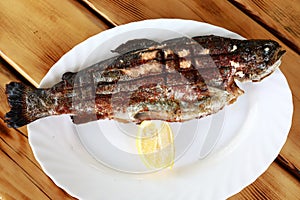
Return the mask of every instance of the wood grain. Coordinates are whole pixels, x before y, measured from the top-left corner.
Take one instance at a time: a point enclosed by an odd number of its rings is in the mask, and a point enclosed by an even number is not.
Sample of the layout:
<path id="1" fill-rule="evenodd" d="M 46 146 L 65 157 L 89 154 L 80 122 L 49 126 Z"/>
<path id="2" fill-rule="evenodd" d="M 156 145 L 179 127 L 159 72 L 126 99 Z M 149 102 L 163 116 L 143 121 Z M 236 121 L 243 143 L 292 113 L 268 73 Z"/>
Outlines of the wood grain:
<path id="1" fill-rule="evenodd" d="M 163 1 L 155 0 L 150 1 L 144 0 L 80 0 L 74 1 L 70 0 L 62 1 L 57 0 L 47 1 L 38 0 L 34 3 L 24 0 L 13 0 L 11 1 L 0 1 L 0 13 L 1 17 L 0 30 L 0 50 L 11 62 L 18 71 L 36 86 L 49 68 L 69 49 L 86 38 L 108 27 L 102 22 L 101 18 L 105 18 L 110 25 L 118 25 L 133 21 L 152 18 L 182 18 L 203 21 L 226 28 L 248 38 L 269 38 L 277 40 L 278 33 L 274 35 L 263 27 L 262 24 L 248 17 L 249 13 L 242 13 L 245 11 L 226 1 L 168 0 Z M 0 174 L 0 199 L 73 199 L 56 186 L 44 173 L 34 158 L 28 143 L 26 127 L 18 129 L 7 129 L 3 121 L 3 116 L 9 109 L 6 103 L 0 103 Z M 281 153 L 282 160 L 272 164 L 267 171 L 252 184 L 230 199 L 296 199 L 300 196 L 299 183 L 292 175 L 277 164 L 284 162 L 297 171 L 300 166 L 299 146 L 300 130 L 300 62 L 299 55 L 286 45 L 286 41 L 282 40 L 281 44 L 288 50 L 282 61 L 281 69 L 287 78 L 293 93 L 294 111 L 293 124 L 287 141 Z M 11 80 L 19 80 L 12 71 L 0 65 L 0 102 L 5 102 L 4 85 Z M 94 11 L 90 12 L 77 2 L 80 2 Z M 93 12 L 98 12 L 97 16 Z M 271 26 L 275 23 L 271 21 Z"/>
<path id="2" fill-rule="evenodd" d="M 284 158 L 289 165 L 293 165 L 294 170 L 300 170 L 300 141 L 300 100 L 297 96 L 293 96 L 294 110 L 293 116 L 292 125 L 288 138 L 280 154 L 282 158 Z M 294 173 L 293 169 L 290 173 Z M 280 160 L 277 161 L 280 162 Z M 284 165 L 284 163 L 281 164 Z"/>
<path id="3" fill-rule="evenodd" d="M 270 1 L 252 0 L 229 0 L 231 2 L 246 13 L 252 18 L 259 23 L 264 27 L 274 34 L 293 49 L 299 54 L 300 52 L 300 28 L 299 24 L 300 20 L 300 1 L 298 0 L 287 1 L 275 0 Z"/>
<path id="4" fill-rule="evenodd" d="M 297 167 L 292 164 L 294 163 L 289 162 L 289 160 L 285 158 L 281 155 L 280 155 L 276 158 L 276 162 L 289 172 L 297 179 L 298 179 L 299 182 L 300 180 L 300 171 Z"/>
<path id="5" fill-rule="evenodd" d="M 4 164 L 0 164 L 1 173 L 0 182 L 1 187 L 0 188 L 0 195 L 2 199 L 30 199 L 31 197 L 35 197 L 39 199 L 48 199 L 47 194 L 46 194 L 41 190 L 37 187 L 35 185 L 27 176 L 28 176 L 28 174 L 24 172 L 21 168 L 17 166 L 15 162 L 6 154 L 5 150 L 2 149 L 2 143 L 0 140 L 1 149 L 0 153 L 1 163 L 5 163 L 5 166 Z"/>
<path id="6" fill-rule="evenodd" d="M 273 163 L 264 174 L 263 174 L 253 183 L 237 194 L 228 199 L 231 200 L 240 199 L 245 200 L 262 199 L 279 200 L 283 200 L 285 199 L 290 200 L 299 199 L 300 193 L 300 182 L 298 181 L 291 175 L 277 164 Z"/>
<path id="7" fill-rule="evenodd" d="M 44 173 L 35 160 L 32 160 L 33 156 L 26 137 L 13 129 L 7 129 L 1 118 L 0 120 L 1 133 L 0 136 L 0 156 L 1 160 L 0 167 L 1 171 L 0 186 L 0 193 L 4 198 L 21 199 L 27 198 L 28 199 L 46 199 L 57 199 L 64 195 L 67 198 L 72 198 L 62 190 L 55 185 Z M 14 138 L 13 142 L 10 141 Z"/>
<path id="8" fill-rule="evenodd" d="M 75 1 L 69 0 L 64 1 L 58 0 L 45 1 L 41 0 L 37 0 L 33 2 L 25 0 L 12 0 L 8 1 L 0 1 L 0 14 L 1 18 L 0 29 L 0 53 L 7 56 L 17 67 L 16 69 L 33 84 L 37 87 L 41 80 L 51 67 L 60 57 L 77 44 L 89 37 L 107 28 L 105 24 L 95 16 L 88 11 L 81 5 Z"/>
<path id="9" fill-rule="evenodd" d="M 146 0 L 78 0 L 91 6 L 115 25 L 125 24 L 130 22 L 155 18 L 175 18 L 188 19 L 202 21 L 226 28 L 248 38 L 270 38 L 270 34 L 262 27 L 256 23 L 241 11 L 227 1 L 216 0 L 218 1 L 202 0 L 203 1 L 193 0 L 188 1 L 184 0 L 164 0 L 166 1 L 154 0 L 150 1 Z M 258 30 L 257 27 L 261 27 Z"/>
<path id="10" fill-rule="evenodd" d="M 28 142 L 26 126 L 18 129 L 18 130 L 6 128 L 7 127 L 3 120 L 4 113 L 5 113 L 9 110 L 4 91 L 5 84 L 10 81 L 22 81 L 22 79 L 13 74 L 15 71 L 8 68 L 6 64 L 0 59 L 0 98 L 1 102 L 0 107 L 0 172 L 0 199 L 49 199 L 59 199 L 63 197 L 66 199 L 73 199 L 69 195 L 55 185 L 43 171 L 35 159 Z"/>

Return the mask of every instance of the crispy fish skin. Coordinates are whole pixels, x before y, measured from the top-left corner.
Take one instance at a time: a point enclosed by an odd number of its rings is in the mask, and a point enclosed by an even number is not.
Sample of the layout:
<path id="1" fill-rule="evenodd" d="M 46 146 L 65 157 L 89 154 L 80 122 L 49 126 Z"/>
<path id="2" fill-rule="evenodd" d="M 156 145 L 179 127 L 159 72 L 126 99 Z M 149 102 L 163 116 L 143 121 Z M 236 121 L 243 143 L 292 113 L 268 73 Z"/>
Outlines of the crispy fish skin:
<path id="1" fill-rule="evenodd" d="M 124 122 L 132 122 L 139 123 L 145 120 L 162 120 L 172 122 L 180 122 L 196 118 L 200 118 L 217 112 L 225 106 L 233 102 L 244 92 L 236 86 L 235 80 L 244 81 L 259 81 L 272 73 L 275 69 L 274 65 L 285 52 L 277 42 L 270 40 L 239 40 L 210 35 L 190 38 L 176 38 L 159 43 L 148 39 L 135 39 L 121 45 L 113 51 L 119 55 L 100 62 L 78 72 L 66 72 L 62 77 L 62 81 L 50 88 L 34 89 L 20 83 L 12 82 L 6 86 L 7 99 L 11 109 L 5 116 L 5 121 L 9 127 L 17 128 L 41 118 L 53 115 L 70 114 L 74 123 L 78 124 L 103 119 L 112 119 Z"/>

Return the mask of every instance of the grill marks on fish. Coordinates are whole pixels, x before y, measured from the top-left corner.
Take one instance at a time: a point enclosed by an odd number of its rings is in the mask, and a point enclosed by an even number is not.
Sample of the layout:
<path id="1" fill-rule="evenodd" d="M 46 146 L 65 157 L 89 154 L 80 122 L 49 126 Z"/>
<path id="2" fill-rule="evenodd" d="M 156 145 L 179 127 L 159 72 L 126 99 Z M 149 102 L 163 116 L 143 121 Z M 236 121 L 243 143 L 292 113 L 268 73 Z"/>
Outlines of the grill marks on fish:
<path id="1" fill-rule="evenodd" d="M 179 121 L 186 119 L 199 112 L 199 108 L 204 101 L 209 102 L 215 101 L 209 99 L 213 95 L 220 95 L 216 93 L 225 93 L 224 99 L 230 99 L 232 95 L 223 91 L 232 80 L 232 70 L 228 67 L 229 58 L 222 61 L 216 55 L 214 60 L 210 55 L 206 55 L 209 51 L 199 46 L 196 48 L 194 41 L 180 38 L 164 42 L 164 43 L 146 50 L 135 50 L 123 55 L 118 56 L 111 60 L 111 64 L 105 61 L 80 72 L 78 80 L 68 81 L 74 83 L 75 98 L 74 102 L 76 105 L 74 109 L 78 112 L 85 112 L 85 115 L 78 116 L 73 116 L 73 120 L 78 123 L 85 120 L 89 119 L 88 115 L 96 115 L 98 119 L 107 118 L 121 118 L 129 121 L 135 119 L 141 121 L 152 116 L 157 112 L 156 118 L 168 121 Z M 88 102 L 82 107 L 76 98 L 80 101 Z M 212 87 L 218 88 L 214 92 L 210 92 Z M 209 113 L 209 111 L 205 111 L 203 106 L 202 113 Z M 188 111 L 190 116 L 185 116 Z M 124 117 L 123 113 L 129 113 Z M 200 118 L 203 115 L 196 114 Z M 77 76 L 66 76 L 72 78 Z M 93 84 L 88 84 L 90 80 Z M 92 105 L 96 106 L 91 109 Z"/>
<path id="2" fill-rule="evenodd" d="M 193 51 L 198 50 L 192 45 L 183 43 L 180 37 L 179 39 L 168 41 L 161 45 L 162 49 L 142 50 L 135 51 L 119 56 L 115 57 L 109 61 L 105 61 L 102 63 L 97 64 L 79 74 L 81 77 L 83 74 L 83 79 L 85 78 L 85 74 L 93 73 L 93 79 L 95 83 L 105 84 L 111 82 L 113 83 L 132 80 L 136 78 L 143 78 L 143 76 L 149 76 L 161 73 L 165 71 L 170 72 L 178 72 L 190 69 L 196 67 L 195 69 L 202 67 L 205 68 L 215 67 L 215 61 L 219 59 L 213 60 L 209 57 L 212 55 L 196 56 L 194 55 Z M 78 80 L 80 87 L 84 86 L 84 81 Z M 180 47 L 170 45 L 174 43 Z M 228 67 L 228 62 L 224 64 Z M 73 87 L 77 87 L 76 83 Z"/>
<path id="3" fill-rule="evenodd" d="M 235 83 L 234 79 L 245 81 L 258 81 L 272 73 L 277 66 L 272 67 L 274 63 L 280 59 L 284 52 L 277 42 L 269 40 L 239 40 L 210 35 L 190 38 L 182 37 L 159 42 L 146 39 L 137 39 L 126 42 L 111 52 L 120 54 L 95 64 L 76 73 L 70 72 L 63 74 L 62 81 L 47 89 L 39 89 L 35 90 L 27 87 L 20 83 L 12 82 L 6 86 L 6 92 L 11 109 L 5 116 L 5 121 L 9 126 L 17 128 L 40 118 L 52 115 L 67 114 L 71 115 L 74 123 L 83 123 L 100 119 L 113 119 L 125 122 L 131 121 L 137 123 L 147 119 L 151 120 L 156 119 L 173 122 L 179 122 L 202 117 L 216 112 L 235 101 L 243 92 Z"/>
<path id="4" fill-rule="evenodd" d="M 124 61 L 124 57 L 122 56 L 116 58 L 116 62 L 113 63 L 103 70 L 104 69 L 92 70 L 88 70 L 87 73 L 92 73 L 94 81 L 98 84 L 121 83 L 124 81 L 132 81 L 136 79 L 153 76 L 159 74 L 166 77 L 164 73 L 179 73 L 184 75 L 186 73 L 184 71 L 198 70 L 201 68 L 209 68 L 222 67 L 215 64 L 215 61 L 211 59 L 209 55 L 201 57 L 197 57 L 190 54 L 184 53 L 187 57 L 179 57 L 180 52 L 175 53 L 170 49 L 165 50 L 153 50 L 150 52 L 136 52 L 129 54 L 133 56 L 126 55 L 127 59 L 131 59 L 129 63 Z M 228 66 L 229 60 L 228 59 L 224 66 Z M 185 48 L 183 51 L 188 52 Z M 123 62 L 123 65 L 119 64 Z"/>

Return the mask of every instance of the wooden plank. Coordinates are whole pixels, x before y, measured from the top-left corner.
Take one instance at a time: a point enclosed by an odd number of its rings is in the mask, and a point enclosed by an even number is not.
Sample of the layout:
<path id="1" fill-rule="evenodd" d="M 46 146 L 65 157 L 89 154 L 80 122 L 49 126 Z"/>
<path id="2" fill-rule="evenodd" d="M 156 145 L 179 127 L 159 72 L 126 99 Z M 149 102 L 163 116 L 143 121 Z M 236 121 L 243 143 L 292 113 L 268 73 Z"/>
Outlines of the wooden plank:
<path id="1" fill-rule="evenodd" d="M 273 163 L 264 174 L 259 177 L 256 181 L 244 189 L 239 193 L 228 199 L 230 200 L 241 199 L 245 200 L 260 199 L 270 199 L 274 200 L 291 199 L 299 199 L 300 195 L 300 182 L 298 181 L 291 175 L 277 164 Z"/>
<path id="2" fill-rule="evenodd" d="M 25 77 L 33 84 L 37 87 L 41 80 L 50 68 L 60 57 L 77 44 L 89 37 L 109 27 L 105 24 L 76 1 L 70 0 L 63 1 L 59 0 L 53 0 L 49 1 L 37 0 L 33 2 L 25 0 L 11 0 L 9 1 L 0 1 L 0 14 L 1 18 L 0 29 L 0 56 L 5 58 Z"/>
<path id="3" fill-rule="evenodd" d="M 27 178 L 28 174 L 24 173 L 15 163 L 4 151 L 3 153 L 2 147 L 1 140 L 0 143 L 1 147 L 0 156 L 1 162 L 0 167 L 1 171 L 0 182 L 0 197 L 3 199 L 29 199 L 33 197 L 37 198 L 38 199 L 48 199 L 47 194 L 43 193 L 44 192 L 38 189 L 30 179 Z"/>
<path id="4" fill-rule="evenodd" d="M 1 171 L 0 186 L 0 194 L 15 199 L 24 199 L 25 196 L 28 199 L 43 199 L 47 198 L 52 199 L 59 199 L 63 196 L 67 198 L 72 198 L 62 190 L 55 185 L 44 173 L 36 161 L 35 161 L 32 153 L 27 139 L 24 135 L 17 131 L 13 129 L 8 129 L 5 125 L 2 118 L 0 121 L 0 150 L 0 167 Z"/>
<path id="5" fill-rule="evenodd" d="M 241 10 L 242 10 L 259 23 L 287 44 L 299 54 L 300 52 L 300 28 L 299 24 L 300 20 L 300 1 L 298 0 L 290 1 L 288 2 L 280 0 L 265 1 L 257 0 L 229 0 Z"/>
<path id="6" fill-rule="evenodd" d="M 281 155 L 280 155 L 276 158 L 276 162 L 280 165 L 285 169 L 291 173 L 294 177 L 300 181 L 300 169 L 299 169 L 292 164 L 294 163 L 289 162 L 289 160 L 285 158 Z"/>
<path id="7" fill-rule="evenodd" d="M 189 1 L 181 0 L 164 0 L 166 1 L 154 0 L 151 1 L 145 0 L 79 0 L 83 3 L 89 6 L 104 17 L 113 24 L 117 25 L 124 24 L 134 21 L 156 18 L 175 18 L 188 19 L 202 21 L 226 28 L 249 38 L 269 38 L 271 34 L 266 34 L 266 30 L 262 27 L 259 26 L 250 19 L 242 12 L 236 8 L 229 2 L 220 0 L 216 1 L 204 0 L 200 1 L 194 0 Z M 258 30 L 257 27 L 261 27 Z"/>
<path id="8" fill-rule="evenodd" d="M 147 5 L 145 1 L 135 1 L 134 3 L 130 1 L 107 1 L 103 0 L 102 2 L 107 3 L 104 7 L 97 7 L 93 0 L 93 4 L 99 10 L 109 10 L 111 6 L 116 6 L 117 2 L 121 3 L 126 2 L 126 6 L 120 10 L 112 10 L 119 19 L 110 17 L 110 13 L 105 13 L 108 18 L 113 22 L 120 21 L 134 21 L 137 19 L 153 18 L 155 16 L 175 17 L 180 16 L 191 19 L 201 20 L 205 19 L 207 22 L 222 26 L 226 28 L 239 33 L 248 38 L 276 38 L 262 28 L 229 3 L 225 2 L 219 2 L 215 3 L 211 1 L 159 1 L 156 0 L 152 1 L 152 5 Z M 282 199 L 286 199 L 284 195 L 291 187 L 293 191 L 300 187 L 292 180 L 287 180 L 285 177 L 289 174 L 280 173 L 282 182 L 276 179 L 278 170 L 277 169 L 270 171 L 270 175 L 266 176 L 267 181 L 259 179 L 260 182 L 255 182 L 253 187 L 255 187 L 257 192 L 264 191 L 266 192 L 271 188 L 282 195 Z M 283 61 L 282 68 L 290 83 L 294 94 L 294 97 L 299 99 L 300 92 L 298 83 L 299 79 L 299 57 L 292 51 L 288 48 L 288 52 Z M 25 166 L 33 166 L 30 161 L 22 160 L 23 157 L 13 151 L 15 147 L 11 148 L 8 146 L 3 145 L 5 149 L 6 155 L 8 155 L 19 163 L 24 163 Z M 290 155 L 286 157 L 291 163 L 299 166 L 299 162 L 295 162 L 299 156 L 299 147 L 292 145 L 289 151 Z M 45 184 L 46 188 L 42 188 L 42 185 L 37 184 L 46 194 L 52 194 L 52 199 L 65 198 L 64 194 L 61 196 L 53 194 L 51 190 L 59 189 L 54 184 Z M 296 144 L 299 137 L 299 127 L 295 126 L 295 121 L 288 141 L 291 140 Z M 247 196 L 247 192 L 243 191 L 237 198 L 249 198 L 256 195 L 248 192 L 252 196 Z M 182 14 L 173 8 L 179 8 L 184 12 L 186 16 L 182 16 Z M 39 179 L 39 176 L 33 173 L 33 180 Z M 287 184 L 288 188 L 284 188 L 278 191 L 283 184 Z M 271 185 L 277 183 L 282 183 L 276 188 Z M 288 197 L 298 197 L 293 194 L 300 196 L 296 193 L 292 192 L 293 195 Z M 1 31 L 0 43 L 2 46 L 2 33 Z M 29 171 L 30 167 L 24 167 L 25 171 Z M 9 193 L 11 195 L 14 190 L 9 191 Z M 145 10 L 139 10 L 139 8 L 144 8 Z M 168 11 L 171 13 L 164 13 L 164 11 Z M 65 33 L 70 33 L 67 31 L 61 31 Z M 51 43 L 50 48 L 55 43 Z M 43 59 L 48 59 L 46 55 Z M 174 2 L 175 7 L 171 6 Z M 136 16 L 136 18 L 130 16 L 132 15 Z M 275 173 L 274 177 L 270 176 Z M 43 26 L 40 30 L 44 30 Z M 71 42 L 67 44 L 71 46 Z M 296 107 L 300 107 L 298 103 Z M 58 3 L 61 4 L 63 0 Z M 47 4 L 50 2 L 43 2 Z M 20 0 L 15 2 L 21 2 Z M 4 2 L 0 2 L 0 5 Z M 2 11 L 0 11 L 2 17 Z M 164 3 L 169 2 L 169 4 Z M 1 46 L 0 49 L 3 50 Z"/>
<path id="9" fill-rule="evenodd" d="M 7 68 L 7 65 L 0 59 L 0 97 L 1 101 L 0 108 L 0 181 L 0 199 L 59 199 L 63 197 L 65 199 L 73 199 L 69 195 L 55 185 L 43 171 L 35 159 L 28 142 L 27 135 L 26 126 L 17 130 L 7 128 L 5 123 L 3 121 L 4 114 L 9 110 L 4 91 L 5 84 L 10 81 L 22 81 L 12 71 Z"/>
<path id="10" fill-rule="evenodd" d="M 294 110 L 293 116 L 292 125 L 288 138 L 283 148 L 280 153 L 281 157 L 281 158 L 278 159 L 278 163 L 279 162 L 283 165 L 287 164 L 286 169 L 289 169 L 290 166 L 291 173 L 300 172 L 300 145 L 299 141 L 300 135 L 300 99 L 295 96 L 293 96 Z M 299 177 L 300 173 L 298 176 Z"/>
<path id="11" fill-rule="evenodd" d="M 5 57 L 18 71 L 36 86 L 47 71 L 63 54 L 75 45 L 90 36 L 107 28 L 107 26 L 80 5 L 74 1 L 35 1 L 35 4 L 25 1 L 16 0 L 14 1 L 0 1 L 0 9 L 1 20 L 0 29 L 0 45 L 1 55 Z M 44 173 L 34 158 L 27 140 L 27 136 L 26 127 L 21 128 L 17 131 L 13 129 L 7 129 L 3 121 L 3 116 L 9 109 L 6 101 L 0 105 L 1 120 L 0 127 L 1 161 L 0 166 L 1 170 L 0 197 L 4 199 L 31 199 L 35 198 L 40 199 L 72 199 L 69 195 L 55 185 Z M 4 85 L 10 81 L 15 80 L 19 80 L 6 68 L 1 65 L 0 70 L 1 94 L 1 100 L 5 100 L 4 89 Z"/>

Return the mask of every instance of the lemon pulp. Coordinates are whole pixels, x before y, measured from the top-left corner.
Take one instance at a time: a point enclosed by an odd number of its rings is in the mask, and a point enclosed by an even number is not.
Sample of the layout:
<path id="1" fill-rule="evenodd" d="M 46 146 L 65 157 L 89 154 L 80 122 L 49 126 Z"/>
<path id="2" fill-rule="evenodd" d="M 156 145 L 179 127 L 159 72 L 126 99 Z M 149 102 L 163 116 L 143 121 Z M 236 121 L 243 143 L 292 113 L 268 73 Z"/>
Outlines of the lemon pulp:
<path id="1" fill-rule="evenodd" d="M 175 151 L 174 144 L 173 133 L 170 126 L 167 122 L 155 121 L 143 121 L 139 126 L 136 140 L 136 144 L 138 152 L 143 162 L 148 168 L 155 169 L 163 168 L 168 167 L 172 168 L 174 164 Z"/>

